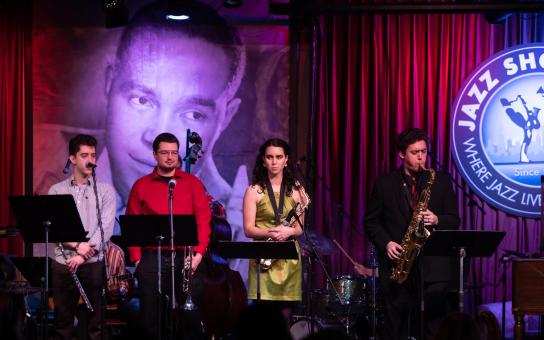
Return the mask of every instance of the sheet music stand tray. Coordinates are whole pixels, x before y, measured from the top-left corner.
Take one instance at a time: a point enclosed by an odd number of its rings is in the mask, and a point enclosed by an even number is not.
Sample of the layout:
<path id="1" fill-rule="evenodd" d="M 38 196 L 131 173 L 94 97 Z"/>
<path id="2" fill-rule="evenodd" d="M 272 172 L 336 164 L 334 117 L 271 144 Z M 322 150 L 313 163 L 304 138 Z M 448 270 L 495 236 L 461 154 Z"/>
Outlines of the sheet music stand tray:
<path id="1" fill-rule="evenodd" d="M 45 285 L 45 275 L 43 263 L 46 258 L 44 257 L 14 257 L 10 259 L 23 276 L 29 283 L 30 287 L 44 289 Z M 48 258 L 49 266 L 53 260 Z"/>
<path id="2" fill-rule="evenodd" d="M 49 292 L 49 260 L 45 260 L 49 258 L 48 249 L 48 243 L 73 242 L 84 242 L 88 240 L 84 229 L 72 195 L 38 195 L 36 196 L 9 196 L 8 198 L 18 227 L 26 243 L 45 243 L 45 255 L 44 259 L 45 266 L 45 290 L 42 296 L 42 307 L 43 313 L 42 317 L 43 337 L 47 337 L 47 322 L 46 318 L 48 308 L 47 299 Z"/>
<path id="3" fill-rule="evenodd" d="M 170 215 L 167 214 L 163 215 L 121 215 L 120 220 L 121 234 L 125 244 L 128 246 L 138 246 L 157 247 L 157 292 L 160 300 L 162 297 L 162 280 L 161 247 L 162 241 L 166 238 L 170 239 L 171 235 Z M 172 215 L 173 219 L 174 246 L 193 246 L 198 245 L 198 236 L 196 218 L 194 215 Z M 173 317 L 176 301 L 174 293 L 174 280 L 173 271 L 175 264 L 172 260 L 172 288 L 172 304 L 171 316 Z M 158 319 L 162 321 L 162 307 L 160 302 L 158 305 Z M 159 338 L 161 338 L 162 330 L 159 324 Z"/>
<path id="4" fill-rule="evenodd" d="M 121 215 L 120 220 L 121 234 L 126 245 L 129 246 L 147 246 L 154 247 L 159 246 L 163 238 L 170 237 L 170 226 L 169 215 Z M 198 245 L 198 239 L 196 219 L 194 215 L 173 215 L 174 226 L 175 246 L 193 246 Z"/>
<path id="5" fill-rule="evenodd" d="M 423 256 L 457 256 L 459 260 L 459 311 L 464 312 L 464 281 L 463 262 L 465 257 L 489 257 L 493 255 L 505 235 L 505 232 L 499 231 L 483 231 L 461 230 L 439 230 L 432 233 L 425 243 L 423 250 Z"/>
<path id="6" fill-rule="evenodd" d="M 257 302 L 261 302 L 260 289 L 260 274 L 261 270 L 260 265 L 260 259 L 298 259 L 298 253 L 295 245 L 295 241 L 253 241 L 247 242 L 225 241 L 219 241 L 217 245 L 217 252 L 222 256 L 226 258 L 232 258 L 255 259 L 257 264 Z"/>

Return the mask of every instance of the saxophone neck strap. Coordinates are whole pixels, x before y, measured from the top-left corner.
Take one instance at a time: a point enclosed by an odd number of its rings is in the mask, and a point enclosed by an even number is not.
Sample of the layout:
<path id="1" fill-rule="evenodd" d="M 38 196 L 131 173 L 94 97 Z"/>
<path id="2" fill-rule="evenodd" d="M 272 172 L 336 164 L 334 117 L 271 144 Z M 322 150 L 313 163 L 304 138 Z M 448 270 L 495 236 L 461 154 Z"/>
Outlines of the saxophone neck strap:
<path id="1" fill-rule="evenodd" d="M 281 216 L 283 213 L 284 202 L 285 192 L 285 181 L 282 179 L 280 190 L 279 204 L 279 208 L 278 208 L 271 183 L 269 178 L 267 178 L 266 181 L 266 189 L 274 212 L 276 225 L 279 225 Z"/>

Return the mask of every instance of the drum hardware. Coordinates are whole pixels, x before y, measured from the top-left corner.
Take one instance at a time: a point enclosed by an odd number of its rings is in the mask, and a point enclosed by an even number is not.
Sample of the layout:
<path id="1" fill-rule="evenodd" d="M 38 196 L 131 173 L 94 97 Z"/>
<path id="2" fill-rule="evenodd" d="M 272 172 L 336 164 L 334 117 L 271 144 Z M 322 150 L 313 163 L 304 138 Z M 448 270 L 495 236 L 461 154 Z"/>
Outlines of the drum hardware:
<path id="1" fill-rule="evenodd" d="M 370 304 L 368 304 L 366 300 L 363 301 L 364 307 L 370 308 L 371 315 L 370 320 L 371 334 L 370 339 L 376 339 L 377 334 L 376 329 L 378 323 L 377 319 L 376 310 L 378 306 L 377 303 L 376 284 L 377 272 L 377 268 L 376 251 L 373 245 L 371 245 L 370 252 L 370 268 L 372 269 L 372 273 L 369 277 L 370 295 Z M 336 240 L 333 240 L 334 243 L 352 264 L 355 266 L 357 263 L 345 250 Z M 353 293 L 355 291 L 351 289 L 350 293 Z M 367 291 L 367 287 L 365 287 L 365 291 Z M 366 298 L 366 295 L 363 296 Z"/>
<path id="2" fill-rule="evenodd" d="M 306 245 L 309 253 L 305 256 L 310 260 L 315 258 L 322 269 L 329 287 L 332 289 L 327 293 L 327 301 L 331 300 L 328 296 L 333 295 L 335 296 L 337 301 L 341 304 L 346 304 L 346 302 L 336 288 L 332 283 L 331 277 L 326 267 L 321 258 L 321 254 L 318 248 L 314 242 L 314 239 L 307 228 L 303 228 L 304 242 Z M 311 317 L 306 318 L 312 320 L 314 314 L 312 310 L 312 306 L 311 302 L 309 303 L 310 309 L 307 313 Z M 311 287 L 311 283 L 309 279 L 306 290 L 308 293 Z M 310 334 L 313 334 L 314 327 L 308 327 Z M 309 266 L 311 268 L 311 260 Z M 308 277 L 312 277 L 309 274 Z"/>
<path id="3" fill-rule="evenodd" d="M 376 301 L 377 295 L 376 283 L 377 273 L 377 256 L 375 247 L 371 244 L 370 251 L 370 267 L 372 270 L 372 274 L 370 278 L 370 283 L 371 295 L 370 304 L 371 312 L 370 325 L 371 331 L 369 339 L 374 340 L 377 338 L 377 334 L 376 330 L 377 326 L 377 317 L 376 313 L 377 305 L 377 299 Z"/>

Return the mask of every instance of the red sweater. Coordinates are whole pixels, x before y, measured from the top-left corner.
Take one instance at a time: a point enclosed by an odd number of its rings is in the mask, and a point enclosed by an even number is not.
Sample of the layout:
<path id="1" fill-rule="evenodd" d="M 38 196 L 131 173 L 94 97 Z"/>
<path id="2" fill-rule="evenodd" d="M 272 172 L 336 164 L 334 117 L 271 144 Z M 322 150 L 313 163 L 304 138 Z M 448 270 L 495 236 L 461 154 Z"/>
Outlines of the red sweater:
<path id="1" fill-rule="evenodd" d="M 202 184 L 198 178 L 190 174 L 185 173 L 180 170 L 176 170 L 173 177 L 176 181 L 176 185 L 173 192 L 173 214 L 193 214 L 196 218 L 199 244 L 193 248 L 197 253 L 204 254 L 209 243 L 211 214 L 204 188 Z M 127 215 L 169 214 L 168 201 L 168 181 L 158 175 L 155 168 L 153 172 L 137 180 L 132 187 L 129 197 L 126 210 Z M 141 247 L 129 247 L 129 253 L 131 261 L 138 261 L 141 257 Z"/>

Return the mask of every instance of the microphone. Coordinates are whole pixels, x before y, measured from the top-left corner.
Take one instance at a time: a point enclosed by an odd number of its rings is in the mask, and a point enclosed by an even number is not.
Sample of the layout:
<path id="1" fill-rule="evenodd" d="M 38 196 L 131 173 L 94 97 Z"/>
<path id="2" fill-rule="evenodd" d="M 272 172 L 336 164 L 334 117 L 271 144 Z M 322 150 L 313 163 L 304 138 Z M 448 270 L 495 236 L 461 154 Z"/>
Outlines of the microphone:
<path id="1" fill-rule="evenodd" d="M 98 166 L 96 164 L 89 162 L 87 162 L 85 166 L 86 168 L 90 169 L 94 169 Z"/>
<path id="2" fill-rule="evenodd" d="M 168 183 L 169 192 L 172 193 L 176 185 L 176 180 L 173 178 L 171 178 Z"/>
<path id="3" fill-rule="evenodd" d="M 64 168 L 62 172 L 64 173 L 62 174 L 67 174 L 69 171 L 71 165 L 71 161 L 72 160 L 68 159 Z"/>

